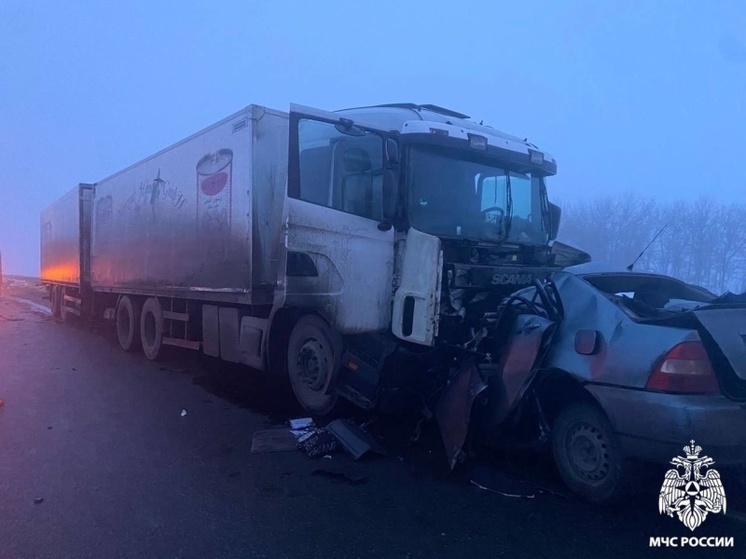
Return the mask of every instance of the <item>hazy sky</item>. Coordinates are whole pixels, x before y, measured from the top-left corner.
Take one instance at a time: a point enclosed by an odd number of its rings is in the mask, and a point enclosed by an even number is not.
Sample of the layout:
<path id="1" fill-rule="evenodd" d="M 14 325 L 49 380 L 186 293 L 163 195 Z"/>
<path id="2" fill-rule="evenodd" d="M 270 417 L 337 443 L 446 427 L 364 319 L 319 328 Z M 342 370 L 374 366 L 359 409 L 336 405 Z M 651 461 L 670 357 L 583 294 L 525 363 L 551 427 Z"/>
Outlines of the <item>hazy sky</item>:
<path id="1" fill-rule="evenodd" d="M 0 246 L 6 273 L 38 274 L 39 212 L 79 182 L 95 182 L 253 102 L 284 110 L 293 102 L 330 109 L 388 102 L 434 103 L 461 111 L 507 132 L 529 139 L 558 158 L 558 174 L 549 185 L 554 199 L 634 190 L 664 197 L 692 198 L 705 194 L 746 203 L 746 169 L 739 164 L 746 149 L 746 4 L 742 0 L 682 1 L 499 1 L 316 0 L 308 1 L 134 2 L 1 0 L 0 13 Z"/>

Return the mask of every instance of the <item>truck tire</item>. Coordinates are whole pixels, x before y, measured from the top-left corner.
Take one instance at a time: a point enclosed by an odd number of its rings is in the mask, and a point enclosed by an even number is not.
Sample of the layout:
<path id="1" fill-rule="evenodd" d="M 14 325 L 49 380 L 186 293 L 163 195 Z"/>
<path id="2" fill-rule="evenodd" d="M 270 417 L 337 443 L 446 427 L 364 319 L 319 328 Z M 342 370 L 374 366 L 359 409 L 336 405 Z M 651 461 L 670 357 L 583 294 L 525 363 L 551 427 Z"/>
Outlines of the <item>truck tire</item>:
<path id="1" fill-rule="evenodd" d="M 337 394 L 334 388 L 334 381 L 341 362 L 340 344 L 335 342 L 335 335 L 324 320 L 315 315 L 307 315 L 300 318 L 293 327 L 288 341 L 287 368 L 291 387 L 300 405 L 309 412 L 316 415 L 325 415 L 333 409 L 337 400 Z"/>
<path id="2" fill-rule="evenodd" d="M 139 329 L 141 309 L 139 301 L 126 295 L 120 298 L 116 310 L 116 327 L 118 340 L 121 348 L 126 351 L 133 351 L 137 349 L 140 342 Z"/>
<path id="3" fill-rule="evenodd" d="M 142 308 L 140 323 L 140 339 L 143 352 L 149 360 L 157 360 L 161 354 L 163 331 L 163 314 L 160 302 L 156 297 L 149 297 L 145 302 Z"/>
<path id="4" fill-rule="evenodd" d="M 53 318 L 59 319 L 61 318 L 60 299 L 60 293 L 59 295 L 60 288 L 56 285 L 52 285 L 50 288 L 50 305 Z"/>
<path id="5" fill-rule="evenodd" d="M 624 459 L 610 423 L 603 411 L 595 405 L 587 403 L 571 404 L 560 411 L 552 428 L 552 447 L 556 465 L 565 484 L 576 494 L 588 501 L 601 504 L 612 504 L 624 491 Z"/>

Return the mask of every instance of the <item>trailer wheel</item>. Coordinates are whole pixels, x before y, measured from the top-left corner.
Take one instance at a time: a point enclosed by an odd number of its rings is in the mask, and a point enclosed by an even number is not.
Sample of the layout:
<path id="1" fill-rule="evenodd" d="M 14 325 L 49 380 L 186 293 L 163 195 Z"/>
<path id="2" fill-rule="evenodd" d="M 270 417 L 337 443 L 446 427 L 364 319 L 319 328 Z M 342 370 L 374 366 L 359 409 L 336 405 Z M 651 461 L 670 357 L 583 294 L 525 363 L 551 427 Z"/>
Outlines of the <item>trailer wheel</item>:
<path id="1" fill-rule="evenodd" d="M 50 285 L 50 305 L 53 318 L 61 319 L 60 298 L 59 293 L 60 289 L 58 285 Z"/>
<path id="2" fill-rule="evenodd" d="M 134 351 L 138 347 L 140 338 L 137 334 L 140 321 L 141 308 L 139 302 L 125 295 L 121 297 L 117 305 L 116 312 L 116 327 L 118 340 L 122 349 L 126 351 Z"/>
<path id="3" fill-rule="evenodd" d="M 334 343 L 335 336 L 324 320 L 316 316 L 308 315 L 299 319 L 291 332 L 288 344 L 288 371 L 290 383 L 297 400 L 303 408 L 314 414 L 323 415 L 331 411 L 336 403 L 337 395 L 334 390 L 333 381 L 341 361 L 341 357 L 338 345 Z"/>
<path id="4" fill-rule="evenodd" d="M 163 332 L 163 314 L 160 302 L 156 297 L 149 297 L 143 305 L 140 322 L 140 336 L 142 348 L 145 355 L 149 360 L 157 360 L 161 352 Z"/>

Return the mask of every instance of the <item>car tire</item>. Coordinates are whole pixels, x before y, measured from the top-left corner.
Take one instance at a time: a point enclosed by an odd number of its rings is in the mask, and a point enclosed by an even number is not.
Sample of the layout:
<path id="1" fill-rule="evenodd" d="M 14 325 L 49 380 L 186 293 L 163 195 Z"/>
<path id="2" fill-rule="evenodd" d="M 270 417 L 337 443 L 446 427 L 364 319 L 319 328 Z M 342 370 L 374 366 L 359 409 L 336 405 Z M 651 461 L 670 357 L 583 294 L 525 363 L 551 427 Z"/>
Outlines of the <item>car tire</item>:
<path id="1" fill-rule="evenodd" d="M 154 361 L 158 359 L 162 353 L 163 323 L 163 311 L 159 300 L 155 297 L 149 297 L 145 302 L 142 308 L 140 323 L 140 339 L 143 352 L 148 359 Z"/>
<path id="2" fill-rule="evenodd" d="M 136 350 L 139 346 L 140 340 L 139 331 L 141 307 L 139 301 L 126 295 L 121 297 L 117 305 L 115 318 L 117 335 L 120 346 L 123 350 L 128 352 Z"/>
<path id="3" fill-rule="evenodd" d="M 587 501 L 602 504 L 608 504 L 616 501 L 623 491 L 624 458 L 610 423 L 603 411 L 595 405 L 586 403 L 576 403 L 563 408 L 555 419 L 552 431 L 552 448 L 556 465 L 565 484 L 575 493 Z"/>
<path id="4" fill-rule="evenodd" d="M 337 400 L 337 394 L 334 388 L 334 383 L 341 361 L 339 346 L 335 342 L 335 336 L 325 321 L 318 316 L 307 315 L 300 318 L 293 327 L 288 341 L 287 368 L 291 387 L 299 404 L 307 411 L 315 415 L 325 415 L 333 409 Z"/>

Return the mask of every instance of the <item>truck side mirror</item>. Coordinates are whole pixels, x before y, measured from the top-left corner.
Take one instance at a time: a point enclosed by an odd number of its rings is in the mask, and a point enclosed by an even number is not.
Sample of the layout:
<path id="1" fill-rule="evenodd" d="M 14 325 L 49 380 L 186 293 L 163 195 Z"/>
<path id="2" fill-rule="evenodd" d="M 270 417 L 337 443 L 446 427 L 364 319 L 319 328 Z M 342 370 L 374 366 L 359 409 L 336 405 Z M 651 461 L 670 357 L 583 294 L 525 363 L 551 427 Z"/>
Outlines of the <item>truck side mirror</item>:
<path id="1" fill-rule="evenodd" d="M 561 208 L 553 203 L 549 204 L 550 221 L 549 226 L 549 240 L 555 240 L 558 235 L 561 218 Z"/>
<path id="2" fill-rule="evenodd" d="M 394 139 L 390 138 L 386 138 L 385 143 L 385 147 L 386 159 L 389 165 L 398 165 L 400 160 L 399 155 L 399 148 L 398 144 Z"/>

